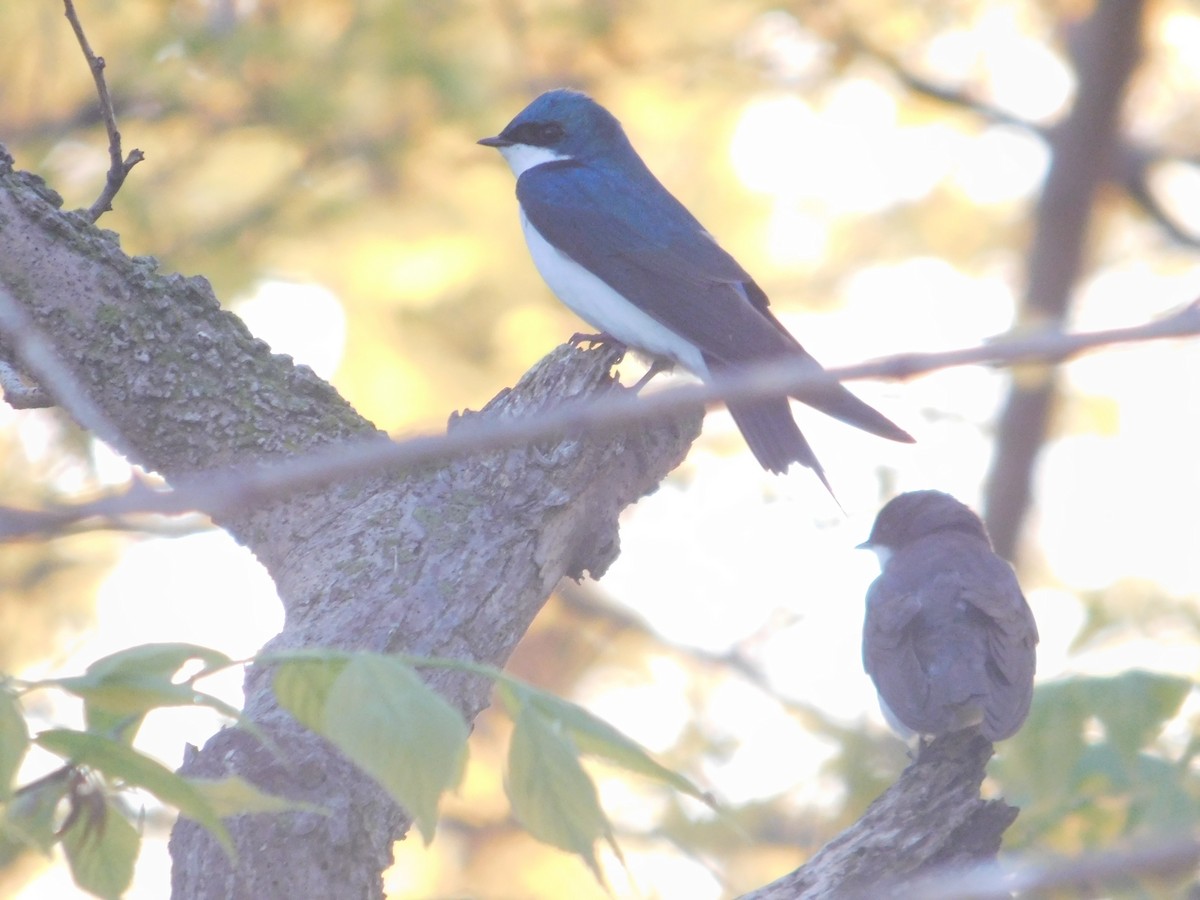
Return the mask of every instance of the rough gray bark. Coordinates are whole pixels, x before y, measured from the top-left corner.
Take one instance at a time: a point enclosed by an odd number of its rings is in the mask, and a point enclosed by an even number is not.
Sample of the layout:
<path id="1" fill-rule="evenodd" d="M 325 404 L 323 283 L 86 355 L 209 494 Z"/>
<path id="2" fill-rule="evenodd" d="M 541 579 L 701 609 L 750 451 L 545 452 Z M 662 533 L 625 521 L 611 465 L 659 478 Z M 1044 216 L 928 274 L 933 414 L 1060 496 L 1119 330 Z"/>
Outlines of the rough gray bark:
<path id="1" fill-rule="evenodd" d="M 1090 220 L 1099 189 L 1111 168 L 1118 144 L 1121 103 L 1141 51 L 1142 0 L 1099 0 L 1090 16 L 1077 26 L 1071 46 L 1078 81 L 1077 94 L 1069 115 L 1051 131 L 1052 163 L 1036 210 L 1027 270 L 1027 285 L 1020 315 L 1021 323 L 1028 327 L 1061 326 L 1066 320 L 1074 287 L 1083 266 Z M 1017 542 L 1031 499 L 1035 464 L 1049 429 L 1057 393 L 1056 368 L 1050 365 L 1017 370 L 996 431 L 996 445 L 987 482 L 984 518 L 997 553 L 1010 561 L 1016 558 Z"/>
<path id="2" fill-rule="evenodd" d="M 373 474 L 258 505 L 219 523 L 254 552 L 275 579 L 287 624 L 266 650 L 331 646 L 444 655 L 501 665 L 562 576 L 601 575 L 618 553 L 617 516 L 680 462 L 699 429 L 703 410 L 696 408 L 654 425 L 587 439 L 572 438 L 397 472 Z M 127 258 L 113 236 L 58 208 L 59 200 L 38 179 L 13 170 L 11 158 L 0 147 L 0 284 L 18 301 L 63 365 L 87 389 L 91 405 L 82 422 L 131 458 L 170 479 L 225 466 L 278 459 L 375 432 L 330 386 L 254 339 L 236 317 L 221 310 L 205 280 L 159 275 L 152 260 Z M 181 821 L 171 838 L 175 898 L 380 897 L 393 841 L 404 836 L 409 820 L 374 783 L 274 706 L 267 671 L 248 672 L 246 711 L 287 753 L 281 762 L 241 730 L 225 729 L 187 759 L 183 771 L 195 775 L 239 774 L 271 792 L 316 803 L 331 813 L 240 816 L 228 823 L 239 854 L 236 868 L 201 828 Z M 531 413 L 568 399 L 614 391 L 612 351 L 561 347 L 481 412 L 452 422 L 453 428 Z M 429 679 L 470 720 L 487 704 L 489 685 L 479 679 L 441 671 Z M 72 397 L 55 398 L 73 413 Z"/>
<path id="3" fill-rule="evenodd" d="M 856 823 L 828 843 L 803 866 L 764 887 L 743 896 L 743 900 L 785 900 L 827 898 L 910 898 L 915 895 L 904 883 L 932 872 L 943 872 L 995 859 L 1004 832 L 1019 812 L 999 800 L 982 800 L 979 790 L 993 746 L 973 729 L 936 738 Z"/>

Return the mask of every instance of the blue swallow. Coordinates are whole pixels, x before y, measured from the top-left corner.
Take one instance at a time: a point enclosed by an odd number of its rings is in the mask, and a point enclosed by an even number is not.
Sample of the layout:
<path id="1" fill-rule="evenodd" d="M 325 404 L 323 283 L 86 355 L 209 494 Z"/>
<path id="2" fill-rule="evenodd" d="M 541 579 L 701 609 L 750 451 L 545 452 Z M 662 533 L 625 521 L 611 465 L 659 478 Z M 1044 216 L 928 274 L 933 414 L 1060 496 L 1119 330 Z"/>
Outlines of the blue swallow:
<path id="1" fill-rule="evenodd" d="M 521 224 L 535 267 L 556 296 L 606 338 L 641 352 L 655 361 L 651 373 L 676 363 L 707 382 L 769 360 L 804 361 L 818 376 L 825 372 L 770 311 L 768 298 L 752 278 L 648 169 L 627 138 L 617 118 L 585 94 L 559 88 L 540 95 L 495 136 L 477 142 L 498 149 L 516 175 Z M 728 408 L 753 453 L 765 469 L 783 474 L 794 461 L 811 468 L 829 489 L 823 469 L 794 420 L 787 395 L 729 401 Z M 846 423 L 890 440 L 912 443 L 913 437 L 827 376 L 794 393 L 794 398 Z"/>

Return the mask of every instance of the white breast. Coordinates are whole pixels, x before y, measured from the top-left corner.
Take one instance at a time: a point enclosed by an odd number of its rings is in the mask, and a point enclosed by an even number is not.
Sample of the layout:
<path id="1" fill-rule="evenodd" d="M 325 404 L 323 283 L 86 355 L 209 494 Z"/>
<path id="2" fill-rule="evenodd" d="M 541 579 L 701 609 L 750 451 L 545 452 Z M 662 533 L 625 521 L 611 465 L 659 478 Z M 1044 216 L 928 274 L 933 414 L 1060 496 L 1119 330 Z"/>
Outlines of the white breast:
<path id="1" fill-rule="evenodd" d="M 514 144 L 497 148 L 504 158 L 517 178 L 530 168 L 550 162 L 571 159 L 570 156 L 557 153 L 547 148 L 523 144 Z"/>
<path id="2" fill-rule="evenodd" d="M 607 333 L 628 346 L 653 356 L 673 360 L 700 377 L 708 377 L 708 369 L 699 350 L 691 343 L 667 328 L 637 307 L 603 281 L 546 241 L 521 210 L 521 224 L 534 263 L 545 282 L 561 301 L 592 326 Z"/>

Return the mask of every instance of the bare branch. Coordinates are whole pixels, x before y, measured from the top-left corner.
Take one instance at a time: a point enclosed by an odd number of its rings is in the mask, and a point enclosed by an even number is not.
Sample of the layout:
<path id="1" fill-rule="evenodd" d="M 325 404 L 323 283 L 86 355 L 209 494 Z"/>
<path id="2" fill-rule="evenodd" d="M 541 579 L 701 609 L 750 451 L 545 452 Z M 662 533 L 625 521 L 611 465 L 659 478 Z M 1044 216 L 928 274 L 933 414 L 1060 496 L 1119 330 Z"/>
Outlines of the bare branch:
<path id="1" fill-rule="evenodd" d="M 906 67 L 897 56 L 875 46 L 859 34 L 851 33 L 847 39 L 852 48 L 884 66 L 902 85 L 913 92 L 949 105 L 968 109 L 986 120 L 1018 128 L 1046 140 L 1051 138 L 1051 127 L 1027 119 L 960 89 L 939 83 Z"/>
<path id="2" fill-rule="evenodd" d="M 375 478 L 365 478 L 294 496 L 259 513 L 259 521 L 240 528 L 257 554 L 276 560 L 273 573 L 287 613 L 283 630 L 265 652 L 312 646 L 333 646 L 448 656 L 501 666 L 550 592 L 565 577 L 600 576 L 619 552 L 618 516 L 623 508 L 652 490 L 680 462 L 700 428 L 699 408 L 645 427 L 609 430 L 600 437 L 546 441 L 511 452 L 482 454 Z M 254 667 L 247 674 L 245 714 L 286 750 L 282 760 L 242 728 L 223 730 L 184 762 L 186 775 L 214 778 L 237 774 L 272 792 L 319 806 L 328 812 L 239 817 L 229 823 L 239 855 L 233 862 L 202 827 L 181 819 L 171 836 L 175 898 L 331 896 L 382 897 L 381 870 L 391 863 L 391 844 L 403 834 L 408 821 L 374 782 L 274 705 L 271 669 Z M 609 374 L 615 355 L 611 349 L 587 354 L 565 348 L 546 359 L 473 419 L 474 430 L 486 434 L 486 420 L 520 419 L 570 398 L 618 391 Z M 446 670 L 428 672 L 428 682 L 471 720 L 489 700 L 491 681 Z"/>
<path id="3" fill-rule="evenodd" d="M 770 884 L 745 895 L 742 900 L 780 900 L 796 898 L 903 898 L 907 900 L 978 900 L 1038 895 L 1071 888 L 1086 890 L 1088 896 L 1105 894 L 1137 877 L 1174 880 L 1188 879 L 1200 860 L 1200 841 L 1195 836 L 1177 837 L 1054 860 L 1013 858 L 997 863 L 993 858 L 1001 836 L 1018 811 L 998 801 L 982 801 L 978 790 L 992 746 L 969 729 L 938 738 L 864 814 L 801 867 Z"/>
<path id="4" fill-rule="evenodd" d="M 1137 206 L 1161 227 L 1170 239 L 1185 247 L 1200 248 L 1200 235 L 1188 230 L 1186 224 L 1176 220 L 1151 189 L 1150 178 L 1153 167 L 1161 163 L 1175 162 L 1194 168 L 1200 166 L 1200 159 L 1171 152 L 1161 147 L 1144 145 L 1130 135 L 1117 135 L 1117 142 L 1107 176 L 1116 185 L 1123 189 Z M 968 110 L 987 121 L 1019 129 L 1037 137 L 1049 144 L 1053 142 L 1057 125 L 1033 121 L 987 101 L 965 90 L 939 82 L 908 67 L 896 56 L 876 46 L 857 33 L 851 33 L 846 40 L 852 48 L 885 67 L 905 88 L 917 94 L 951 106 Z"/>
<path id="5" fill-rule="evenodd" d="M 1018 318 L 1022 323 L 1064 323 L 1083 264 L 1089 228 L 1098 192 L 1118 155 L 1121 103 L 1139 57 L 1144 4 L 1135 0 L 1100 0 L 1079 27 L 1072 45 L 1079 90 L 1069 115 L 1053 130 L 1051 165 L 1035 212 L 1035 228 L 1029 247 L 1025 293 Z M 996 429 L 996 442 L 985 492 L 984 517 L 998 555 L 1015 560 L 1018 538 L 1031 501 L 1033 470 L 1047 434 L 1058 390 L 1052 371 L 1039 381 L 1014 380 Z"/>
<path id="6" fill-rule="evenodd" d="M 874 801 L 861 818 L 822 848 L 805 865 L 774 882 L 745 895 L 744 900 L 793 900 L 797 898 L 894 898 L 914 896 L 887 889 L 902 878 L 950 867 L 955 870 L 995 856 L 1004 832 L 1019 812 L 998 800 L 983 801 L 979 791 L 993 746 L 971 728 L 939 737 L 926 747 L 917 761 L 908 767 L 896 782 Z"/>
<path id="7" fill-rule="evenodd" d="M 0 507 L 0 540 L 51 533 L 67 524 L 96 517 L 112 520 L 135 514 L 175 515 L 199 509 L 219 519 L 294 493 L 385 468 L 414 466 L 436 460 L 530 444 L 567 434 L 579 438 L 604 434 L 620 426 L 659 420 L 690 406 L 801 391 L 815 381 L 809 367 L 788 361 L 759 365 L 714 384 L 672 387 L 646 397 L 623 392 L 584 402 L 566 403 L 547 412 L 520 418 L 494 419 L 476 426 L 472 415 L 453 417 L 447 434 L 418 436 L 396 443 L 380 435 L 314 450 L 281 463 L 221 469 L 172 479 L 172 489 L 154 490 L 140 482 L 124 493 L 60 509 L 33 511 Z M 935 353 L 911 353 L 829 370 L 839 380 L 875 379 L 904 380 L 933 371 L 964 365 L 1013 365 L 1033 363 L 1057 363 L 1084 352 L 1122 344 L 1200 335 L 1200 303 L 1199 299 L 1174 314 L 1139 326 L 1075 334 L 1051 331 L 990 342 L 978 347 Z M 41 363 L 33 370 L 58 396 L 78 397 L 54 366 Z M 607 350 L 585 351 L 563 344 L 550 357 Z M 86 425 L 88 408 L 76 412 L 71 401 L 63 404 Z M 12 327 L 0 316 L 0 331 Z"/>
<path id="8" fill-rule="evenodd" d="M 106 178 L 106 185 L 96 200 L 88 210 L 80 212 L 93 224 L 105 212 L 111 210 L 111 204 L 132 168 L 144 159 L 142 151 L 135 148 L 123 160 L 120 134 L 117 128 L 114 109 L 103 72 L 106 64 L 104 58 L 96 56 L 87 39 L 75 9 L 73 0 L 64 0 L 65 12 L 87 61 L 96 85 L 102 115 L 109 138 L 110 165 Z"/>
<path id="9" fill-rule="evenodd" d="M 1135 846 L 1107 848 L 1103 851 L 1048 862 L 1043 859 L 1036 862 L 1019 858 L 1000 863 L 993 862 L 953 872 L 937 871 L 922 877 L 889 886 L 888 896 L 901 896 L 915 900 L 973 900 L 979 898 L 1037 895 L 1073 888 L 1086 891 L 1088 896 L 1109 894 L 1109 889 L 1126 887 L 1133 878 L 1148 878 L 1181 881 L 1189 878 L 1200 861 L 1200 841 L 1193 836 L 1156 841 Z"/>

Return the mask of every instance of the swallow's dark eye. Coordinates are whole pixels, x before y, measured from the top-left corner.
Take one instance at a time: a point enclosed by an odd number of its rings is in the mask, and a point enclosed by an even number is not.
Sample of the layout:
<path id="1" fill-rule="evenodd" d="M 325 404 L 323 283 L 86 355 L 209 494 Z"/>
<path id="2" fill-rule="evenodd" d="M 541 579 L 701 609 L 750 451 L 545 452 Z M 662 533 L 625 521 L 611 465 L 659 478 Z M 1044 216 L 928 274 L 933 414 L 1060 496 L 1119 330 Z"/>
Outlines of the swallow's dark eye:
<path id="1" fill-rule="evenodd" d="M 530 122 L 524 123 L 513 129 L 508 138 L 515 143 L 541 147 L 550 147 L 558 143 L 564 135 L 563 127 L 557 122 Z"/>

